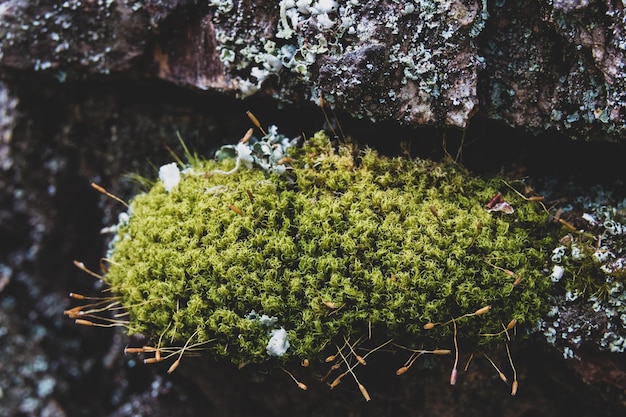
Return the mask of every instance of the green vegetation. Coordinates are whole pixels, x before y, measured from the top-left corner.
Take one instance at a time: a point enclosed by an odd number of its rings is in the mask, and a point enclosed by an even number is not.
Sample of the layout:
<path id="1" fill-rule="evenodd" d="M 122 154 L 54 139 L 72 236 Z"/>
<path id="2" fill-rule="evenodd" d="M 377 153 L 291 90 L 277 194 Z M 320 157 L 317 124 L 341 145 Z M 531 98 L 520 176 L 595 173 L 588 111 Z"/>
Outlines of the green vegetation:
<path id="1" fill-rule="evenodd" d="M 242 167 L 231 173 L 236 160 L 204 161 L 195 158 L 169 193 L 161 180 L 131 201 L 129 222 L 121 224 L 110 257 L 110 267 L 105 278 L 129 312 L 129 330 L 147 335 L 154 343 L 177 345 L 211 341 L 202 347 L 216 356 L 224 356 L 236 363 L 265 362 L 272 356 L 305 358 L 320 361 L 337 350 L 332 343 L 343 344 L 344 337 L 352 340 L 372 334 L 379 339 L 393 338 L 395 343 L 417 349 L 452 349 L 452 325 L 439 325 L 426 331 L 424 324 L 444 322 L 490 305 L 489 313 L 457 320 L 459 346 L 468 350 L 503 339 L 478 335 L 498 332 L 514 318 L 519 329 L 535 327 L 545 306 L 544 299 L 550 284 L 545 262 L 555 245 L 544 209 L 510 191 L 499 179 L 484 180 L 470 176 L 457 165 L 379 156 L 375 151 L 342 146 L 334 150 L 326 136 L 320 132 L 301 147 L 290 153 L 292 168 L 282 175 Z M 500 191 L 516 210 L 513 214 L 489 213 L 484 206 Z M 288 348 L 284 340 L 275 340 L 286 329 Z M 269 347 L 283 342 L 281 351 Z"/>

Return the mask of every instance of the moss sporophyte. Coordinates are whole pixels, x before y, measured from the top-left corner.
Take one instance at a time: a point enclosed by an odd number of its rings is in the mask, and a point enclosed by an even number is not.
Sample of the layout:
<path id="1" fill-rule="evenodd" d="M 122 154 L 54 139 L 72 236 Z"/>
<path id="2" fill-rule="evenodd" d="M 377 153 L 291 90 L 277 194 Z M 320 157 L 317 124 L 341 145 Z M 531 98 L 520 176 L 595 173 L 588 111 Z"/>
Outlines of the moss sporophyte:
<path id="1" fill-rule="evenodd" d="M 128 215 L 120 222 L 107 259 L 108 269 L 102 277 L 115 296 L 96 299 L 67 312 L 83 324 L 126 327 L 130 333 L 141 333 L 151 341 L 153 347 L 129 348 L 127 352 L 145 352 L 150 363 L 170 359 L 173 370 L 187 352 L 224 357 L 237 364 L 258 363 L 271 367 L 288 367 L 300 362 L 337 371 L 325 377 L 332 387 L 345 375 L 353 376 L 366 399 L 370 397 L 355 375 L 370 354 L 393 350 L 402 354 L 392 372 L 403 373 L 423 354 L 449 355 L 455 383 L 459 352 L 487 351 L 494 347 L 507 348 L 511 338 L 536 327 L 546 307 L 545 300 L 551 284 L 549 260 L 559 225 L 549 221 L 546 210 L 497 178 L 484 180 L 470 175 L 457 165 L 379 156 L 374 150 L 335 145 L 321 131 L 298 147 L 271 129 L 262 140 L 251 138 L 220 150 L 214 160 L 192 157 L 182 172 L 176 164 L 162 167 L 160 178 L 151 189 L 130 201 Z M 111 318 L 102 314 L 109 309 L 119 313 Z"/>

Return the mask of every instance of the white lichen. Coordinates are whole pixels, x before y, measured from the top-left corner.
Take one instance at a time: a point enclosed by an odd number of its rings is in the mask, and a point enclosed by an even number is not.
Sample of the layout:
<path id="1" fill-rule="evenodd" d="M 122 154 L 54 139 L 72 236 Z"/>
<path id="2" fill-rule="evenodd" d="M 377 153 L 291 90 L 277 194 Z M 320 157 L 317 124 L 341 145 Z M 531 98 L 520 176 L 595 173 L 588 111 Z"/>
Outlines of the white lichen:
<path id="1" fill-rule="evenodd" d="M 235 146 L 236 154 L 237 152 L 237 157 L 247 168 L 251 169 L 253 165 L 254 160 L 252 156 L 252 150 L 244 143 L 240 142 Z"/>
<path id="2" fill-rule="evenodd" d="M 565 358 L 575 357 L 575 350 L 584 345 L 594 345 L 596 349 L 614 352 L 626 352 L 626 294 L 624 290 L 623 277 L 626 266 L 626 250 L 624 245 L 626 200 L 618 200 L 618 204 L 612 203 L 615 199 L 610 192 L 595 186 L 592 194 L 577 197 L 574 204 L 588 227 L 580 232 L 588 236 L 594 236 L 592 244 L 573 234 L 567 236 L 565 243 L 555 248 L 552 252 L 551 259 L 553 263 L 550 279 L 554 283 L 553 304 L 546 316 L 550 319 L 540 321 L 539 326 L 547 341 L 561 350 Z M 600 275 L 594 278 L 587 272 L 582 273 L 582 264 L 592 262 Z M 593 278 L 596 287 L 588 291 L 587 287 L 581 288 L 580 283 Z M 561 279 L 567 271 L 571 274 L 572 280 Z M 567 211 L 575 213 L 573 206 L 568 206 Z"/>
<path id="3" fill-rule="evenodd" d="M 269 127 L 266 135 L 260 139 L 253 136 L 246 142 L 240 142 L 236 145 L 226 145 L 222 147 L 217 151 L 216 156 L 217 160 L 228 158 L 235 159 L 236 163 L 232 170 L 227 172 L 216 170 L 213 173 L 229 175 L 237 171 L 242 163 L 248 168 L 258 168 L 270 173 L 275 173 L 283 176 L 287 171 L 287 167 L 285 164 L 285 158 L 287 155 L 288 149 L 296 144 L 298 139 L 290 139 L 278 132 L 278 128 L 274 125 Z"/>
<path id="4" fill-rule="evenodd" d="M 177 186 L 180 181 L 181 177 L 181 173 L 176 163 L 172 163 L 161 166 L 159 170 L 159 178 L 163 183 L 164 187 L 167 192 L 171 192 L 173 188 Z"/>
<path id="5" fill-rule="evenodd" d="M 262 316 L 258 318 L 259 322 L 263 325 L 267 327 L 272 327 L 278 322 L 278 318 L 273 316 L 271 317 L 264 314 Z"/>
<path id="6" fill-rule="evenodd" d="M 565 269 L 561 266 L 556 264 L 553 268 L 552 273 L 550 277 L 552 282 L 559 282 L 563 276 Z"/>
<path id="7" fill-rule="evenodd" d="M 566 253 L 567 248 L 564 246 L 559 246 L 552 251 L 552 255 L 551 260 L 556 263 L 561 263 Z"/>
<path id="8" fill-rule="evenodd" d="M 270 338 L 267 344 L 266 349 L 268 355 L 278 357 L 284 355 L 290 346 L 288 339 L 288 333 L 284 328 L 280 327 L 279 329 L 275 329 L 270 332 Z"/>

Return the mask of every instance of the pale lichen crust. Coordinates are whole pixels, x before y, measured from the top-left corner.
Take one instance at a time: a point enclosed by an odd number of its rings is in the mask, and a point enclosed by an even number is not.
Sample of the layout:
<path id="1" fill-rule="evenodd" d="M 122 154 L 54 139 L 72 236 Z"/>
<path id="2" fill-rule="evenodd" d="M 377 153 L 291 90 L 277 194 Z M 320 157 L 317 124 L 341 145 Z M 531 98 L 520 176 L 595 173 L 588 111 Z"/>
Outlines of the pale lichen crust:
<path id="1" fill-rule="evenodd" d="M 296 358 L 320 361 L 345 341 L 371 336 L 413 349 L 452 349 L 453 341 L 452 318 L 466 317 L 453 321 L 458 331 L 458 345 L 468 350 L 503 340 L 502 329 L 515 318 L 518 335 L 536 326 L 545 305 L 543 301 L 551 282 L 545 270 L 550 251 L 556 244 L 552 228 L 542 207 L 515 194 L 498 179 L 483 180 L 469 175 L 457 165 L 379 156 L 375 151 L 345 146 L 333 147 L 326 136 L 320 132 L 280 161 L 289 166 L 284 174 L 248 168 L 227 157 L 219 162 L 193 159 L 174 186 L 157 181 L 149 191 L 132 199 L 129 221 L 119 225 L 105 279 L 127 307 L 131 332 L 143 333 L 155 343 L 182 345 L 192 339 L 213 355 L 226 357 L 236 363 L 263 362 Z M 499 191 L 515 212 L 489 212 L 484 208 Z M 492 306 L 486 314 L 470 315 L 485 306 Z"/>
<path id="2" fill-rule="evenodd" d="M 540 322 L 539 327 L 548 341 L 563 353 L 564 358 L 579 358 L 579 352 L 588 349 L 621 353 L 626 350 L 626 252 L 626 200 L 610 190 L 597 186 L 582 192 L 578 189 L 574 189 L 578 196 L 562 210 L 577 226 L 576 231 L 563 237 L 551 253 L 552 270 L 551 277 L 553 284 L 550 301 L 551 309 Z"/>
<path id="3" fill-rule="evenodd" d="M 411 0 L 395 1 L 323 0 L 280 0 L 254 13 L 243 3 L 230 0 L 213 0 L 211 21 L 220 62 L 232 80 L 231 84 L 243 98 L 264 90 L 277 96 L 317 100 L 320 94 L 335 104 L 337 109 L 347 110 L 355 116 L 379 121 L 389 119 L 408 124 L 443 124 L 464 128 L 477 106 L 476 86 L 478 70 L 484 66 L 484 59 L 479 55 L 475 39 L 481 33 L 488 18 L 487 1 L 462 2 Z"/>

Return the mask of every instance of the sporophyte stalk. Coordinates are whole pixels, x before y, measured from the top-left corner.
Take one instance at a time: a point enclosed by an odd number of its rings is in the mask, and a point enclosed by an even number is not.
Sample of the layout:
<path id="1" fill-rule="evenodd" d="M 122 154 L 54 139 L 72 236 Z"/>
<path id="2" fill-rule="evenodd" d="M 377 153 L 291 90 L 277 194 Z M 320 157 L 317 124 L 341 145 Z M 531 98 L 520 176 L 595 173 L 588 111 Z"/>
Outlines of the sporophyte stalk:
<path id="1" fill-rule="evenodd" d="M 261 140 L 249 134 L 240 143 L 220 149 L 214 159 L 191 157 L 183 167 L 181 162 L 164 166 L 152 188 L 129 201 L 129 214 L 117 227 L 104 274 L 95 274 L 108 284 L 113 295 L 65 312 L 83 324 L 127 327 L 129 333 L 143 333 L 152 345 L 128 351 L 154 355 L 147 363 L 172 359 L 172 372 L 185 354 L 210 355 L 241 364 L 255 363 L 283 370 L 300 384 L 286 368 L 290 363 L 327 364 L 353 377 L 366 399 L 370 396 L 354 374 L 367 355 L 392 350 L 405 352 L 408 358 L 398 374 L 405 373 L 417 358 L 431 352 L 444 357 L 454 352 L 458 363 L 459 349 L 471 352 L 509 343 L 514 330 L 519 338 L 535 327 L 547 307 L 545 302 L 551 283 L 547 260 L 558 239 L 559 225 L 549 221 L 547 210 L 507 186 L 498 178 L 486 179 L 471 175 L 457 165 L 416 159 L 383 157 L 375 151 L 344 144 L 337 146 L 321 131 L 297 146 L 271 126 Z M 105 316 L 107 309 L 119 314 L 116 319 Z"/>

